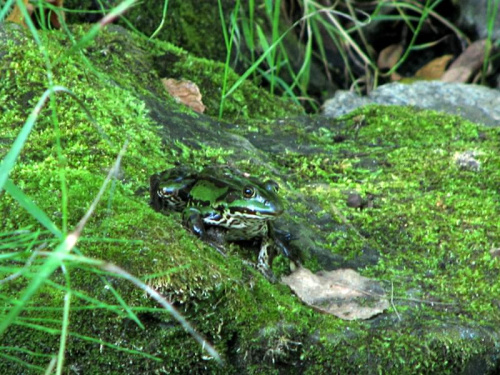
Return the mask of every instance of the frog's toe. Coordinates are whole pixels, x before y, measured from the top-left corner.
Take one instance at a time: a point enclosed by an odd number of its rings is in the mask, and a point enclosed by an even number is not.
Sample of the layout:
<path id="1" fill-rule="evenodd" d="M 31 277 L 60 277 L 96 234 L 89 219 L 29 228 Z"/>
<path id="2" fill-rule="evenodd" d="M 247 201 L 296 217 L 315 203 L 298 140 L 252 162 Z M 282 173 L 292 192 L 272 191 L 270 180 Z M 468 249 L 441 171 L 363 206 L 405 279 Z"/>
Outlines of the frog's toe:
<path id="1" fill-rule="evenodd" d="M 271 283 L 277 283 L 278 280 L 277 279 L 273 272 L 267 264 L 263 263 L 258 263 L 257 266 L 257 268 L 267 280 Z"/>

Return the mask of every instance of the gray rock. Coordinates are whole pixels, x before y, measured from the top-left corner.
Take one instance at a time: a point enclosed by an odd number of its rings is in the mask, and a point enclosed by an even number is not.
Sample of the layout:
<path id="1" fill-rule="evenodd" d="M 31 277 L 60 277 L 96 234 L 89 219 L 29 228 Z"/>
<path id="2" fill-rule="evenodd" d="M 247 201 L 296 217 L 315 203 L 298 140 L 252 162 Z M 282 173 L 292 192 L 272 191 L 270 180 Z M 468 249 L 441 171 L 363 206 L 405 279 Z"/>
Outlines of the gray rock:
<path id="1" fill-rule="evenodd" d="M 413 106 L 424 109 L 429 109 L 459 115 L 471 121 L 489 126 L 500 126 L 500 91 L 477 85 L 457 83 L 448 83 L 437 81 L 421 81 L 411 84 L 393 83 L 385 85 L 379 87 L 366 97 L 362 97 L 352 92 L 338 91 L 333 98 L 324 103 L 323 112 L 327 117 L 337 117 L 345 114 L 361 106 L 369 104 L 396 105 L 404 105 Z"/>

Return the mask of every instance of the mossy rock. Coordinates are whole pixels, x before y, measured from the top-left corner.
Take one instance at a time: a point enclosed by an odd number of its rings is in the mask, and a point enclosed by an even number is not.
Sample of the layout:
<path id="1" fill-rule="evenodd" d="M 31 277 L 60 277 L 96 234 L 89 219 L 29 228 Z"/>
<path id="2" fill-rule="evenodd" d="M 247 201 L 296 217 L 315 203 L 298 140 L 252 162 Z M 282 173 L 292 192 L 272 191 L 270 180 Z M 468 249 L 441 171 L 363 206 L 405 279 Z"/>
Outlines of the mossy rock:
<path id="1" fill-rule="evenodd" d="M 53 105 L 57 112 L 57 128 L 48 103 L 41 115 L 10 177 L 61 229 L 75 227 L 90 205 L 123 144 L 129 140 L 119 176 L 87 223 L 76 249 L 89 258 L 111 262 L 158 289 L 217 350 L 224 364 L 216 363 L 172 317 L 131 283 L 100 269 L 71 262 L 53 274 L 15 323 L 2 336 L 4 358 L 0 363 L 1 374 L 41 373 L 58 350 L 64 298 L 69 278 L 73 295 L 70 314 L 70 330 L 65 359 L 65 373 L 236 373 L 263 374 L 490 373 L 500 370 L 499 261 L 489 251 L 499 245 L 500 129 L 482 127 L 457 117 L 400 107 L 367 107 L 341 120 L 296 115 L 301 112 L 246 83 L 226 122 L 191 112 L 167 96 L 159 77 L 199 66 L 200 90 L 214 90 L 221 65 L 196 58 L 167 44 L 146 42 L 117 27 L 103 31 L 83 55 L 63 56 L 72 44 L 59 32 L 39 33 L 54 68 L 54 83 L 71 89 L 99 124 L 92 124 L 73 97 L 58 92 Z M 228 162 L 258 177 L 278 179 L 288 210 L 277 226 L 291 233 L 290 249 L 312 270 L 352 267 L 364 275 L 381 281 L 394 296 L 392 309 L 369 321 L 345 321 L 318 312 L 302 304 L 284 284 L 271 284 L 247 264 L 257 255 L 235 245 L 228 246 L 225 256 L 192 235 L 181 225 L 179 215 L 162 215 L 149 208 L 147 192 L 149 175 L 177 164 L 198 167 Z M 4 24 L 0 39 L 1 154 L 5 156 L 31 110 L 47 87 L 44 57 L 27 32 Z M 58 242 L 5 191 L 0 206 L 3 233 L 23 229 L 7 237 L 22 252 L 34 237 L 31 249 L 53 250 Z M 15 300 L 34 278 L 43 258 L 16 280 L 2 284 L 2 295 Z M 288 272 L 286 259 L 278 257 L 273 267 L 278 275 Z M 266 109 L 238 117 L 238 105 Z M 141 322 L 142 328 L 116 298 L 116 290 Z M 64 172 L 68 202 L 61 201 L 61 172 Z M 361 204 L 349 207 L 347 196 L 358 193 Z M 462 164 L 459 159 L 466 151 L 475 162 Z M 78 40 L 86 31 L 85 26 L 72 29 Z M 11 272 L 2 270 L 1 280 Z M 159 73 L 159 60 L 166 71 Z"/>

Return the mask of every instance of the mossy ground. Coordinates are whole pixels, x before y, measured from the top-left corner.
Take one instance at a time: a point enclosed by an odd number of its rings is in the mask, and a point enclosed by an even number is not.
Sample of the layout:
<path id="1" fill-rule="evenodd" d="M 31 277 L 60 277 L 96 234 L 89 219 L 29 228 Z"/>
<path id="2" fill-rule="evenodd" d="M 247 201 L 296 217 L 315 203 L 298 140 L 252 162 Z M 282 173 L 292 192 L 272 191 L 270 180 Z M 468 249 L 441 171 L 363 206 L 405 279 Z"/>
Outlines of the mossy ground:
<path id="1" fill-rule="evenodd" d="M 122 163 L 122 173 L 89 222 L 78 248 L 84 255 L 113 262 L 161 290 L 219 351 L 227 365 L 220 367 L 156 304 L 127 282 L 82 266 L 68 265 L 74 296 L 70 337 L 66 359 L 68 371 L 76 366 L 86 373 L 190 372 L 238 373 L 414 373 L 456 373 L 466 370 L 472 358 L 490 353 L 493 362 L 499 342 L 498 326 L 499 261 L 489 256 L 490 247 L 498 246 L 499 240 L 499 129 L 483 128 L 455 117 L 404 108 L 367 108 L 341 122 L 310 117 L 283 119 L 277 122 L 242 120 L 241 127 L 227 126 L 256 143 L 257 136 L 270 142 L 260 148 L 267 160 L 246 158 L 245 150 L 222 142 L 218 148 L 203 143 L 201 134 L 193 135 L 197 145 L 182 137 L 159 138 L 160 125 L 189 127 L 200 121 L 209 131 L 215 124 L 180 108 L 163 94 L 157 71 L 158 57 L 173 54 L 182 58 L 166 67 L 166 71 L 181 71 L 183 64 L 200 67 L 193 75 L 207 75 L 203 84 L 213 88 L 221 68 L 206 69 L 212 63 L 197 59 L 164 44 L 154 44 L 150 55 L 145 52 L 139 39 L 117 32 L 104 32 L 86 52 L 87 61 L 76 56 L 55 66 L 55 82 L 72 90 L 84 103 L 100 125 L 96 129 L 71 97 L 58 94 L 56 101 L 59 131 L 64 159 L 59 159 L 55 145 L 56 131 L 48 108 L 44 109 L 12 174 L 12 179 L 58 226 L 63 227 L 60 174 L 63 167 L 68 187 L 67 224 L 71 229 L 86 211 L 126 138 L 130 143 Z M 354 262 L 368 245 L 379 253 L 377 264 L 367 264 L 360 272 L 394 286 L 395 306 L 403 320 L 398 320 L 394 309 L 370 322 L 347 322 L 317 312 L 299 302 L 284 285 L 271 285 L 233 250 L 225 257 L 187 232 L 176 217 L 157 214 L 148 205 L 148 197 L 137 192 L 146 186 L 150 175 L 178 163 L 204 164 L 230 162 L 253 173 L 278 178 L 290 212 L 284 219 L 306 226 L 319 246 Z M 2 79 L 0 94 L 2 100 L 1 139 L 12 141 L 46 86 L 44 62 L 37 47 L 23 32 L 11 32 L 1 63 Z M 23 347 L 42 354 L 56 354 L 64 288 L 47 283 L 19 322 L 4 335 L 10 346 Z M 1 207 L 4 232 L 38 225 L 35 220 L 3 192 Z M 282 113 L 278 103 L 249 84 L 251 91 L 242 91 L 241 97 L 252 102 L 246 107 L 279 108 L 255 114 L 255 118 Z M 50 57 L 61 56 L 68 47 L 66 39 L 56 32 L 41 35 Z M 481 152 L 477 157 L 482 164 L 479 171 L 458 168 L 453 154 L 473 149 Z M 127 315 L 101 277 L 105 277 L 140 316 L 146 329 L 139 328 Z M 345 193 L 353 190 L 374 197 L 372 206 L 360 210 L 346 206 Z M 0 373 L 29 371 L 17 362 L 1 361 Z M 172 119 L 158 115 L 148 105 L 156 101 L 173 112 Z M 42 368 L 48 362 L 47 357 L 24 354 L 21 358 Z M 52 329 L 49 333 L 27 327 L 30 318 Z M 32 274 L 10 286 L 13 296 L 26 285 Z M 117 350 L 117 346 L 144 352 L 159 359 L 145 358 L 135 352 Z M 310 256 L 305 262 L 310 269 L 322 266 Z M 58 272 L 52 280 L 64 286 L 63 275 Z M 8 151 L 9 142 L 1 142 L 2 155 Z M 76 335 L 92 337 L 104 342 L 91 342 Z M 38 238 L 53 246 L 45 232 Z M 110 304 L 105 310 L 96 300 Z M 84 29 L 74 29 L 77 37 Z"/>

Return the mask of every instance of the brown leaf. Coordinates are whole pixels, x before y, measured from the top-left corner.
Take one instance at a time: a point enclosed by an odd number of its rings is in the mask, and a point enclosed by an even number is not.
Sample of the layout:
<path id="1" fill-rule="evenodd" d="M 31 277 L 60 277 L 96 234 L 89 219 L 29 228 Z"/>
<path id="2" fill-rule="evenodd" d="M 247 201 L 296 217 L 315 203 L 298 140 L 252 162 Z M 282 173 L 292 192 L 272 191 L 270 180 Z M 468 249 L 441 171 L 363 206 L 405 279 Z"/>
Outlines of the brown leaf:
<path id="1" fill-rule="evenodd" d="M 421 68 L 415 73 L 415 77 L 427 80 L 437 80 L 441 78 L 444 73 L 449 62 L 454 56 L 450 54 L 448 55 L 444 55 L 433 60 L 428 63 Z"/>
<path id="2" fill-rule="evenodd" d="M 403 46 L 400 44 L 392 44 L 382 50 L 379 55 L 377 61 L 377 65 L 379 69 L 390 69 L 397 63 L 401 56 L 403 52 Z"/>
<path id="3" fill-rule="evenodd" d="M 27 26 L 22 15 L 22 13 L 18 5 L 15 6 L 7 18 L 7 21 L 15 22 L 27 28 Z M 44 10 L 45 17 L 50 16 L 50 25 L 53 27 L 58 29 L 62 27 L 57 14 L 46 7 Z M 36 23 L 36 18 L 33 14 L 35 10 L 35 7 L 29 3 L 29 0 L 22 0 L 28 12 L 32 19 Z M 53 5 L 53 6 L 62 8 L 63 6 L 64 0 L 46 0 L 46 2 Z M 59 12 L 64 20 L 65 14 L 61 9 Z"/>
<path id="4" fill-rule="evenodd" d="M 485 49 L 485 40 L 480 40 L 471 44 L 450 66 L 441 78 L 441 81 L 448 82 L 467 82 L 477 70 L 482 67 Z"/>
<path id="5" fill-rule="evenodd" d="M 288 276 L 282 277 L 282 282 L 290 287 L 304 303 L 313 307 L 320 311 L 333 315 L 346 320 L 367 319 L 382 312 L 389 307 L 389 303 L 385 297 L 385 293 L 379 283 L 373 280 L 363 277 L 353 270 L 349 269 L 343 269 L 327 272 L 321 271 L 316 274 L 305 268 L 299 268 L 295 272 Z"/>
<path id="6" fill-rule="evenodd" d="M 15 5 L 13 9 L 9 15 L 6 20 L 12 22 L 13 22 L 26 26 L 24 22 L 22 14 L 20 9 L 18 5 Z M 24 5 L 28 8 L 29 4 L 28 5 L 29 0 L 23 0 Z"/>
<path id="7" fill-rule="evenodd" d="M 493 258 L 498 257 L 496 258 L 500 258 L 500 248 L 492 248 L 490 251 L 491 257 Z"/>
<path id="8" fill-rule="evenodd" d="M 205 106 L 202 102 L 202 96 L 198 87 L 195 83 L 187 80 L 181 80 L 169 79 L 165 78 L 161 80 L 166 90 L 175 98 L 180 102 L 186 105 L 191 108 L 195 111 L 202 114 L 205 110 Z"/>

